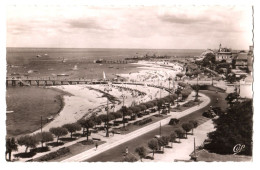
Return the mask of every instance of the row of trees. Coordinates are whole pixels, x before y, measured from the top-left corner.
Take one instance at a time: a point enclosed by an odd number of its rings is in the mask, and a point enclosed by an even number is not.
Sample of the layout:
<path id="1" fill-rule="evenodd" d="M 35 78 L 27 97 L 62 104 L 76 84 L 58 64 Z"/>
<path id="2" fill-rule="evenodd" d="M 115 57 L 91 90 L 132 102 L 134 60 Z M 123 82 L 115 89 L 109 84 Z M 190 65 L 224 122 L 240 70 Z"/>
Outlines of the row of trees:
<path id="1" fill-rule="evenodd" d="M 49 132 L 40 132 L 36 134 L 32 135 L 25 135 L 18 138 L 17 141 L 13 138 L 8 138 L 6 141 L 6 154 L 9 154 L 9 160 L 11 160 L 11 155 L 12 151 L 16 151 L 18 146 L 18 145 L 26 147 L 25 152 L 26 154 L 29 148 L 35 148 L 40 142 L 43 148 L 44 143 L 48 142 L 53 141 L 53 134 L 57 139 L 57 145 L 59 142 L 60 137 L 65 136 L 69 133 L 71 138 L 73 137 L 73 133 L 82 129 L 82 134 L 85 135 L 87 136 L 87 140 L 89 139 L 90 129 L 96 126 L 101 124 L 103 122 L 105 125 L 112 120 L 116 120 L 123 117 L 123 121 L 124 127 L 126 122 L 125 120 L 125 116 L 130 116 L 135 117 L 142 112 L 143 112 L 150 108 L 157 106 L 159 114 L 163 104 L 167 102 L 170 103 L 174 103 L 174 100 L 177 99 L 176 95 L 170 95 L 163 98 L 156 100 L 151 101 L 134 106 L 128 107 L 124 106 L 116 112 L 111 112 L 107 115 L 105 114 L 97 116 L 93 114 L 90 118 L 80 119 L 77 123 L 66 124 L 61 127 L 55 127 L 50 129 Z M 108 128 L 110 126 L 105 126 Z M 85 132 L 88 134 L 86 135 Z"/>
<path id="2" fill-rule="evenodd" d="M 11 155 L 13 151 L 17 151 L 18 149 L 18 145 L 27 147 L 26 148 L 25 151 L 26 154 L 28 150 L 28 148 L 36 148 L 36 147 L 40 142 L 43 149 L 43 144 L 47 142 L 53 141 L 53 137 L 51 133 L 49 132 L 40 132 L 33 135 L 25 135 L 18 138 L 16 142 L 15 138 L 8 138 L 6 141 L 6 156 L 7 154 L 9 155 L 7 160 L 11 161 Z"/>
<path id="3" fill-rule="evenodd" d="M 172 143 L 176 142 L 176 139 L 179 138 L 179 143 L 180 141 L 180 139 L 185 137 L 185 135 L 187 139 L 187 133 L 192 130 L 192 133 L 191 133 L 193 136 L 193 129 L 197 127 L 198 126 L 198 122 L 194 120 L 192 120 L 187 123 L 183 123 L 182 126 L 182 130 L 181 128 L 174 130 L 176 131 L 171 132 L 169 136 L 162 136 L 158 138 L 154 138 L 149 141 L 148 140 L 147 146 L 148 144 L 149 149 L 151 149 L 153 154 L 153 159 L 154 157 L 155 151 L 159 151 L 157 150 L 164 152 L 164 148 L 169 145 L 169 141 L 171 144 L 171 149 L 172 147 Z M 143 158 L 145 158 L 148 153 L 148 148 L 147 150 L 145 146 L 140 146 L 135 149 L 135 152 L 139 155 L 141 162 Z M 162 147 L 162 151 L 161 149 Z"/>
<path id="4" fill-rule="evenodd" d="M 182 96 L 182 100 L 184 100 L 190 95 L 193 90 L 191 86 L 185 83 L 181 82 L 178 83 L 178 84 L 180 87 L 176 90 L 175 94 L 176 93 L 178 99 L 181 94 Z"/>

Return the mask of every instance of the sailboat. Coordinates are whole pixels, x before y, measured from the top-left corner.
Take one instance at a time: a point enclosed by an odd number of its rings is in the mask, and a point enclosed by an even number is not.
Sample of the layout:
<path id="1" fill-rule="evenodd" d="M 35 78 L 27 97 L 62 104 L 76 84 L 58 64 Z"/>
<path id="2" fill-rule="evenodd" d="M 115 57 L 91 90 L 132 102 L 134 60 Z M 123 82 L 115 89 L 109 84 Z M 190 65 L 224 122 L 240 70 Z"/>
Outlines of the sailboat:
<path id="1" fill-rule="evenodd" d="M 67 60 L 63 58 L 62 62 L 65 63 L 66 61 Z"/>
<path id="2" fill-rule="evenodd" d="M 72 70 L 78 70 L 77 66 L 76 64 Z"/>

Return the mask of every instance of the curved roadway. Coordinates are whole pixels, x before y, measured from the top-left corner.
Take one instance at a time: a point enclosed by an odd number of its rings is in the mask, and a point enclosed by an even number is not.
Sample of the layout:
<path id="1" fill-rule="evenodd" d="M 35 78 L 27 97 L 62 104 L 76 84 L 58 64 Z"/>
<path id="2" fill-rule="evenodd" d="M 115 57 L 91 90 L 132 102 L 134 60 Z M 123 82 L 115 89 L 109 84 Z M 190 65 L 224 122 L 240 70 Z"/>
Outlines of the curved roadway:
<path id="1" fill-rule="evenodd" d="M 124 153 L 126 147 L 128 147 L 129 153 L 131 153 L 135 154 L 135 148 L 139 146 L 147 146 L 147 142 L 154 137 L 154 136 L 159 134 L 159 129 L 155 129 L 155 130 L 150 131 L 140 136 L 126 142 L 106 151 L 99 154 L 89 159 L 85 160 L 87 162 L 118 162 L 123 161 L 123 151 Z M 180 123 L 179 124 L 174 126 L 168 125 L 163 126 L 161 127 L 162 135 L 168 135 L 176 128 L 180 127 L 182 123 L 187 122 L 191 120 L 198 120 L 199 124 L 203 123 L 208 120 L 208 119 L 202 116 L 202 113 L 207 110 L 208 110 L 211 105 L 214 106 L 218 106 L 224 109 L 227 107 L 225 100 L 225 98 L 227 94 L 218 92 L 218 93 L 211 91 L 205 91 L 201 90 L 200 93 L 202 93 L 208 96 L 211 100 L 209 104 L 207 106 L 196 111 L 179 119 Z M 217 104 L 216 101 L 218 97 L 219 102 Z"/>

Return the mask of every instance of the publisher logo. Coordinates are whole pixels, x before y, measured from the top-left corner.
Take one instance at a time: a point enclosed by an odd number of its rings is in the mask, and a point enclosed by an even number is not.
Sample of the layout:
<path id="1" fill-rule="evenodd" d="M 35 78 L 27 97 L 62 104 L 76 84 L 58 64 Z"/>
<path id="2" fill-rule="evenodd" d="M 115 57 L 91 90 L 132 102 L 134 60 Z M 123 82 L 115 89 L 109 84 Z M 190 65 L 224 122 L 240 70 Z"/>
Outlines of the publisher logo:
<path id="1" fill-rule="evenodd" d="M 234 155 L 239 153 L 243 151 L 245 149 L 245 145 L 239 144 L 238 144 L 234 146 L 233 149 Z"/>

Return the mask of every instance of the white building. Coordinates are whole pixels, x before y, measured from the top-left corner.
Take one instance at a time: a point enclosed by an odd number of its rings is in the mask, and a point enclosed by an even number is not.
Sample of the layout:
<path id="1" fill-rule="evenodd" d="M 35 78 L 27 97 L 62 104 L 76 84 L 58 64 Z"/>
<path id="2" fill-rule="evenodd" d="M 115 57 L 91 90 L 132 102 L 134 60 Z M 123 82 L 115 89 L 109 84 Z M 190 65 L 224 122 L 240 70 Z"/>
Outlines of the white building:
<path id="1" fill-rule="evenodd" d="M 252 99 L 253 97 L 253 78 L 250 74 L 249 76 L 245 78 L 246 79 L 240 81 L 239 92 L 241 98 L 248 98 Z"/>

